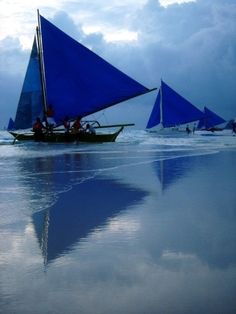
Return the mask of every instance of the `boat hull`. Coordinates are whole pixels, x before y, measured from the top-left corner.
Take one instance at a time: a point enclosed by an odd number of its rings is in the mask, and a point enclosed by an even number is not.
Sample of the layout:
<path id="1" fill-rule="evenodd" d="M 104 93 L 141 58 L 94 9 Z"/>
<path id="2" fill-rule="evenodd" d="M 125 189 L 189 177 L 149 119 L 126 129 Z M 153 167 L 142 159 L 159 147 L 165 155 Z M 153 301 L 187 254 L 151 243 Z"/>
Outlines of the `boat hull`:
<path id="1" fill-rule="evenodd" d="M 15 141 L 36 141 L 52 143 L 58 143 L 79 142 L 97 143 L 110 142 L 115 142 L 116 139 L 119 134 L 123 129 L 123 127 L 121 127 L 117 132 L 111 133 L 92 134 L 84 132 L 80 132 L 75 134 L 71 133 L 55 132 L 51 133 L 43 134 L 41 138 L 36 139 L 34 133 L 28 133 L 8 132 L 14 137 Z"/>

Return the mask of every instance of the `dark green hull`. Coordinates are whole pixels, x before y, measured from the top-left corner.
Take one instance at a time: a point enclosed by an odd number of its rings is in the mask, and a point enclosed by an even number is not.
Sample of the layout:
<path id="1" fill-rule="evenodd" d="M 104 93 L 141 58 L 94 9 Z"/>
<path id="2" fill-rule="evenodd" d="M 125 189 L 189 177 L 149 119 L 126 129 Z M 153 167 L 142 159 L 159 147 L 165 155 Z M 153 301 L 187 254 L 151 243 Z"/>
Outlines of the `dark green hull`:
<path id="1" fill-rule="evenodd" d="M 61 132 L 56 132 L 44 134 L 39 138 L 35 138 L 34 134 L 32 133 L 24 133 L 10 132 L 10 134 L 14 136 L 15 140 L 22 141 L 38 141 L 52 143 L 57 143 L 78 142 L 98 143 L 109 142 L 114 142 L 119 134 L 123 129 L 123 127 L 121 127 L 117 132 L 104 134 L 92 134 L 84 132 L 80 132 L 76 134 L 68 133 L 68 134 Z"/>

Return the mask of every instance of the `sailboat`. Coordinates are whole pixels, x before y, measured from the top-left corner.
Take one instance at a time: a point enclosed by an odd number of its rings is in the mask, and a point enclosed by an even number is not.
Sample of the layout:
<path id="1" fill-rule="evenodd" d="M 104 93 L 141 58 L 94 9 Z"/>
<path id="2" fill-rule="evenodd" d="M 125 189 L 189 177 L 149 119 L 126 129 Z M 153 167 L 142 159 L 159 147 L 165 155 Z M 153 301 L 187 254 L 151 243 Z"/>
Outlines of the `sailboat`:
<path id="1" fill-rule="evenodd" d="M 181 125 L 195 121 L 197 121 L 203 117 L 203 113 L 196 107 L 186 99 L 179 94 L 169 86 L 161 79 L 161 84 L 150 116 L 146 128 L 149 129 L 158 126 L 160 130 L 173 128 L 174 129 L 178 128 Z"/>
<path id="2" fill-rule="evenodd" d="M 204 116 L 201 120 L 200 118 L 197 128 L 197 129 L 202 130 L 206 130 L 211 131 L 220 130 L 222 129 L 217 127 L 218 125 L 226 122 L 226 120 L 225 120 L 214 112 L 209 109 L 206 107 L 204 107 Z"/>
<path id="3" fill-rule="evenodd" d="M 66 116 L 72 121 L 79 117 L 83 118 L 104 109 L 140 95 L 147 93 L 153 90 L 147 88 L 115 67 L 87 48 L 69 36 L 46 19 L 40 15 L 38 10 L 38 23 L 29 62 L 24 81 L 19 101 L 15 119 L 15 128 L 18 132 L 9 132 L 18 140 L 30 140 L 34 139 L 34 133 L 30 130 L 37 117 L 44 121 L 48 107 L 52 106 L 54 111 L 54 119 L 58 127 L 62 124 Z M 97 142 L 110 142 L 114 141 L 125 126 L 135 125 L 133 124 L 120 124 L 102 126 L 96 121 L 91 121 L 96 131 L 103 128 L 113 127 L 120 128 L 114 133 L 101 133 L 92 134 L 84 132 L 65 134 L 64 129 L 55 128 L 52 132 L 44 132 L 43 141 L 50 142 L 64 142 L 72 141 Z M 25 129 L 30 129 L 26 133 Z"/>

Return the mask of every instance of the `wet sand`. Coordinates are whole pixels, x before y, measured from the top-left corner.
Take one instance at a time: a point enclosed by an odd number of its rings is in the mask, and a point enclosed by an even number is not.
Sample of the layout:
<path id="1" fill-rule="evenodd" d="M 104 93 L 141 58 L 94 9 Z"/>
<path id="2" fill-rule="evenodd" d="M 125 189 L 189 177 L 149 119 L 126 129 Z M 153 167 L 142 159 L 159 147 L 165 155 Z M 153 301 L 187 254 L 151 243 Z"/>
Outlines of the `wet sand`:
<path id="1" fill-rule="evenodd" d="M 17 193 L 13 193 L 10 200 L 5 194 L 3 200 L 6 207 L 1 206 L 2 216 L 0 228 L 0 243 L 1 247 L 0 260 L 0 308 L 6 313 L 121 313 L 233 313 L 236 306 L 235 298 L 236 286 L 236 184 L 235 167 L 236 153 L 235 149 L 213 150 L 203 152 L 141 149 L 137 147 L 127 150 L 117 144 L 116 149 L 75 151 L 49 156 L 17 160 L 14 168 L 17 178 L 14 186 Z M 13 180 L 5 175 L 3 191 L 10 190 Z"/>

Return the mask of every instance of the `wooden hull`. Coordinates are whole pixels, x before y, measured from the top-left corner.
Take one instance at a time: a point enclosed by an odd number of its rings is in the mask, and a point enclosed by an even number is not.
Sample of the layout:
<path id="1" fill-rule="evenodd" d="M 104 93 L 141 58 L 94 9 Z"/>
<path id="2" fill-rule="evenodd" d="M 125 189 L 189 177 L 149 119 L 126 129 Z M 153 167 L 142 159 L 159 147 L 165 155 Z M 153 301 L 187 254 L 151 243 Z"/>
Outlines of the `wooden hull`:
<path id="1" fill-rule="evenodd" d="M 14 136 L 15 140 L 22 141 L 38 141 L 52 143 L 58 143 L 79 142 L 97 143 L 110 142 L 114 142 L 119 134 L 123 129 L 123 127 L 122 127 L 116 132 L 112 133 L 108 133 L 92 134 L 84 132 L 80 132 L 76 134 L 70 133 L 67 134 L 62 132 L 56 132 L 44 134 L 39 138 L 35 138 L 35 137 L 34 133 L 24 133 L 10 132 L 10 134 Z"/>

